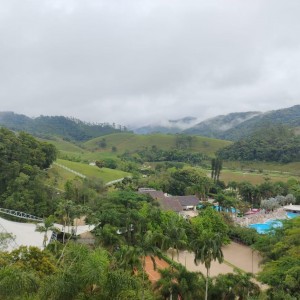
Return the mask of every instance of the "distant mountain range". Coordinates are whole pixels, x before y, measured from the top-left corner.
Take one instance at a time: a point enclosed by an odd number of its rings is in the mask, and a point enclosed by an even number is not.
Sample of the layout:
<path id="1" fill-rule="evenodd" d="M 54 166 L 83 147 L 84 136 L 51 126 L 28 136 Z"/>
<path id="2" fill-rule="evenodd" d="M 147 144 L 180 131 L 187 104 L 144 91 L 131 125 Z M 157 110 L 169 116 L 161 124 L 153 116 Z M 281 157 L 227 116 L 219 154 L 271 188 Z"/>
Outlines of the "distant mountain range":
<path id="1" fill-rule="evenodd" d="M 173 134 L 180 133 L 184 130 L 193 126 L 198 123 L 198 119 L 194 117 L 185 117 L 180 119 L 174 120 L 168 120 L 166 121 L 161 124 L 142 126 L 144 127 L 135 128 L 134 131 L 137 134 L 161 133 L 168 133 Z"/>
<path id="2" fill-rule="evenodd" d="M 210 137 L 235 141 L 248 136 L 253 132 L 267 125 L 283 124 L 292 127 L 300 127 L 300 104 L 292 107 L 278 110 L 269 111 L 264 113 L 256 111 L 235 113 L 231 113 L 226 115 L 221 115 L 208 119 L 196 124 L 197 118 L 188 117 L 187 120 L 192 120 L 186 123 L 184 128 L 180 122 L 186 118 L 174 121 L 176 122 L 168 121 L 167 126 L 158 126 L 150 125 L 135 129 L 134 132 L 144 134 L 156 132 L 167 133 L 182 133 L 194 135 L 200 135 Z"/>
<path id="3" fill-rule="evenodd" d="M 97 124 L 84 122 L 74 118 L 70 118 L 62 116 L 42 116 L 35 118 L 31 118 L 21 114 L 16 114 L 12 112 L 0 112 L 0 125 L 4 126 L 12 130 L 19 131 L 25 131 L 41 138 L 50 138 L 53 136 L 59 136 L 67 140 L 80 141 L 86 141 L 93 138 L 117 132 L 127 131 L 126 127 L 112 125 L 105 123 Z"/>
<path id="4" fill-rule="evenodd" d="M 198 135 L 234 141 L 247 137 L 259 129 L 274 124 L 282 124 L 296 128 L 300 133 L 300 104 L 292 107 L 263 113 L 255 111 L 247 112 L 232 113 L 225 115 L 221 115 L 199 122 L 199 119 L 195 117 L 187 117 L 179 119 L 166 121 L 159 124 L 155 124 L 133 129 L 136 134 L 165 133 L 173 134 L 180 133 L 192 135 Z M 11 112 L 0 112 L 0 125 L 16 131 L 25 131 L 42 138 L 50 138 L 53 136 L 59 136 L 65 139 L 76 141 L 86 141 L 90 139 L 118 132 L 128 131 L 126 127 L 107 123 L 87 123 L 74 118 L 70 118 L 62 116 L 41 116 L 36 118 L 32 118 Z"/>

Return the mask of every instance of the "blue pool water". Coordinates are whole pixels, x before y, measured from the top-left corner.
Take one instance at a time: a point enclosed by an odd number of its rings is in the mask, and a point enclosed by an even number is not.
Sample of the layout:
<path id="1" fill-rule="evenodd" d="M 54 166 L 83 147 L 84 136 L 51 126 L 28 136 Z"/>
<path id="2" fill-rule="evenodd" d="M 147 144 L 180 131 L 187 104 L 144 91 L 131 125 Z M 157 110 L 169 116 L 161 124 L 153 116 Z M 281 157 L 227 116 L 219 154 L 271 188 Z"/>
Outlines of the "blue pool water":
<path id="1" fill-rule="evenodd" d="M 228 207 L 225 211 L 227 212 L 236 213 L 236 209 L 234 208 L 228 209 Z M 220 206 L 215 205 L 214 208 L 215 210 L 219 211 L 219 207 Z M 221 211 L 222 209 L 222 207 L 220 207 Z"/>
<path id="2" fill-rule="evenodd" d="M 258 223 L 249 225 L 250 228 L 255 228 L 258 233 L 263 234 L 267 233 L 269 231 L 274 228 L 282 227 L 282 222 L 278 220 L 271 220 L 273 219 L 269 220 L 264 223 Z"/>
<path id="3" fill-rule="evenodd" d="M 300 213 L 287 212 L 287 214 L 288 218 L 292 219 L 293 218 L 300 216 Z"/>

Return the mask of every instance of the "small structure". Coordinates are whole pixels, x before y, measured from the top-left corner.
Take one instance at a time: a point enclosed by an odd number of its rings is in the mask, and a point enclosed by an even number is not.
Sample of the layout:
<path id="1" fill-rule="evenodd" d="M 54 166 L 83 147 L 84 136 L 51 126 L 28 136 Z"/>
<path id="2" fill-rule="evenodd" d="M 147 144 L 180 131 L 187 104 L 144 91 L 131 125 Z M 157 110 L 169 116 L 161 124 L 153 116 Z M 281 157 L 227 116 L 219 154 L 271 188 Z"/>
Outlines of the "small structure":
<path id="1" fill-rule="evenodd" d="M 196 196 L 192 195 L 187 195 L 189 196 L 173 196 L 169 197 L 175 200 L 175 199 L 179 202 L 182 207 L 183 210 L 196 210 L 197 205 L 199 205 L 199 200 Z"/>
<path id="2" fill-rule="evenodd" d="M 174 211 L 174 212 L 182 214 L 182 212 L 187 211 L 196 211 L 196 208 L 199 203 L 199 199 L 195 196 L 194 195 L 182 196 L 173 196 L 166 194 L 165 195 L 162 191 L 158 191 L 154 189 L 148 188 L 141 188 L 137 191 L 142 194 L 147 194 L 151 196 L 152 198 L 158 202 L 163 210 L 170 211 Z"/>
<path id="3" fill-rule="evenodd" d="M 293 205 L 291 204 L 287 206 L 282 207 L 284 208 L 284 210 L 295 213 L 299 213 L 300 215 L 300 205 Z"/>

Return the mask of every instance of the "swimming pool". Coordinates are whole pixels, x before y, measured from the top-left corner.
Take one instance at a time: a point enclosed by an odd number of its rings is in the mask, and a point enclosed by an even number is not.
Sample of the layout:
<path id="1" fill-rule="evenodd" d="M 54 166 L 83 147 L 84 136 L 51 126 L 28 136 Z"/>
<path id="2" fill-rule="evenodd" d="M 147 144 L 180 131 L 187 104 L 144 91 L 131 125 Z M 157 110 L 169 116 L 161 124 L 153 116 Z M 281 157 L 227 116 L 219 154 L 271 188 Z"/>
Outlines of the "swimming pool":
<path id="1" fill-rule="evenodd" d="M 234 208 L 229 208 L 231 209 L 227 208 L 224 210 L 227 212 L 236 213 L 236 209 Z M 214 205 L 213 208 L 218 211 L 219 211 L 219 208 L 222 212 L 223 210 L 223 208 L 216 205 Z"/>
<path id="2" fill-rule="evenodd" d="M 273 229 L 276 228 L 282 227 L 282 222 L 278 220 L 275 220 L 271 219 L 269 220 L 268 220 L 264 223 L 257 223 L 249 225 L 250 228 L 254 228 L 260 234 L 264 234 Z"/>
<path id="3" fill-rule="evenodd" d="M 299 213 L 287 212 L 287 214 L 288 218 L 292 219 L 296 217 L 300 216 L 300 214 Z"/>

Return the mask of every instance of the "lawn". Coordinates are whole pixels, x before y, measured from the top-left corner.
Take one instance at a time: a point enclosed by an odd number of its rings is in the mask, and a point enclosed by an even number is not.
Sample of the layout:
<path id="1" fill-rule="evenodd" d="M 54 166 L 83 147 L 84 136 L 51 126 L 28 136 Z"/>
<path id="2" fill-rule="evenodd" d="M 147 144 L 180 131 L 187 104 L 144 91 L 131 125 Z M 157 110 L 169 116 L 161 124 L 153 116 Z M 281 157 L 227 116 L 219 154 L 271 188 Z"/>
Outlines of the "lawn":
<path id="1" fill-rule="evenodd" d="M 128 176 L 130 176 L 130 173 L 124 172 L 119 170 L 115 170 L 106 168 L 101 168 L 101 169 L 95 166 L 91 166 L 87 164 L 76 162 L 74 162 L 66 160 L 58 159 L 57 162 L 58 163 L 67 167 L 84 175 L 88 177 L 91 177 L 100 178 L 106 183 L 110 181 L 122 178 Z"/>
<path id="2" fill-rule="evenodd" d="M 92 151 L 99 150 L 97 151 L 106 152 L 111 151 L 112 147 L 116 147 L 117 153 L 123 153 L 126 151 L 133 151 L 138 149 L 142 149 L 146 147 L 151 147 L 154 145 L 161 149 L 167 150 L 175 148 L 176 135 L 157 134 L 143 135 L 138 135 L 130 133 L 118 133 L 96 138 L 84 143 L 84 146 L 88 149 Z M 232 143 L 228 141 L 214 139 L 205 137 L 193 136 L 192 146 L 189 150 L 192 152 L 200 152 L 209 155 L 213 155 L 219 149 Z M 101 149 L 100 143 L 103 138 L 106 142 L 106 147 Z"/>
<path id="3" fill-rule="evenodd" d="M 71 180 L 75 178 L 76 176 L 75 174 L 68 171 L 64 169 L 59 167 L 56 165 L 52 165 L 52 166 L 48 171 L 49 181 L 48 179 L 48 184 L 57 188 L 61 190 L 64 190 L 65 185 L 68 180 Z M 55 179 L 56 177 L 57 185 L 54 185 L 53 182 Z"/>
<path id="4" fill-rule="evenodd" d="M 286 174 L 276 174 L 272 173 L 268 174 L 253 173 L 237 171 L 227 170 L 221 170 L 220 180 L 224 181 L 226 184 L 230 181 L 234 181 L 238 182 L 247 181 L 253 184 L 260 184 L 264 182 L 266 177 L 269 178 L 272 182 L 281 181 L 285 182 L 293 176 L 290 176 Z M 295 176 L 295 178 L 300 179 L 300 178 Z"/>
<path id="5" fill-rule="evenodd" d="M 300 176 L 300 162 L 295 162 L 283 164 L 274 162 L 251 162 L 227 161 L 223 161 L 223 167 L 226 168 L 233 170 L 251 171 L 270 174 L 271 173 L 278 173 L 281 175 L 287 175 Z"/>

